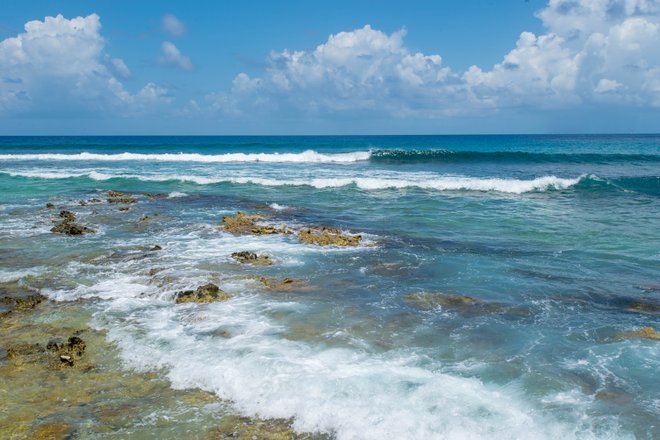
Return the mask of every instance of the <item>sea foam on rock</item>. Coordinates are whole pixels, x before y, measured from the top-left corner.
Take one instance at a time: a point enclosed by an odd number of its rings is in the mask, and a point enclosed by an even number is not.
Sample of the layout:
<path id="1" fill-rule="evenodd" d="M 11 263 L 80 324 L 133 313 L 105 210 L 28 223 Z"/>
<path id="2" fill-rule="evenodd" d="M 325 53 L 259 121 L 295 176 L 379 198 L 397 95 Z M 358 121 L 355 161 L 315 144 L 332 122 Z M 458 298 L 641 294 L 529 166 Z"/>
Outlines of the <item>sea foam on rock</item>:
<path id="1" fill-rule="evenodd" d="M 188 303 L 192 302 L 197 303 L 208 303 L 227 300 L 233 297 L 232 295 L 223 291 L 216 285 L 212 283 L 207 284 L 199 287 L 195 290 L 181 291 L 176 293 L 175 302 L 178 303 Z"/>

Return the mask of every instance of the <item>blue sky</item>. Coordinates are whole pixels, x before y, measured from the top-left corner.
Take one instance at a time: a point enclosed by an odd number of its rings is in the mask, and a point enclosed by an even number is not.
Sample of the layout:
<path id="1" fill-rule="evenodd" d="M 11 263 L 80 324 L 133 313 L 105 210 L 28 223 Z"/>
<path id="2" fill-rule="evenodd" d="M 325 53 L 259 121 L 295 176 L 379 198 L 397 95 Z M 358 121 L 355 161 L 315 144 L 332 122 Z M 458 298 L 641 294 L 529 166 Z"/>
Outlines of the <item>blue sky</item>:
<path id="1" fill-rule="evenodd" d="M 380 1 L 290 2 L 72 1 L 22 1 L 4 7 L 0 19 L 0 134 L 328 134 L 660 132 L 660 0 L 590 0 L 422 1 L 400 2 Z"/>

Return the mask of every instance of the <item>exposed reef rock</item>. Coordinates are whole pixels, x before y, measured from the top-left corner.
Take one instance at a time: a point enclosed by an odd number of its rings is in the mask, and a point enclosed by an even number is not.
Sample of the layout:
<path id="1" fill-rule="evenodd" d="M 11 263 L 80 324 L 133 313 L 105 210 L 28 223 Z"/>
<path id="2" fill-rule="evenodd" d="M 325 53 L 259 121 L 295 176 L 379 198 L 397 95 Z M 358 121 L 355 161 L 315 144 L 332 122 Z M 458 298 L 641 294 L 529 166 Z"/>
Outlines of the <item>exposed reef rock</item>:
<path id="1" fill-rule="evenodd" d="M 108 203 L 113 204 L 130 204 L 137 203 L 137 199 L 134 198 L 132 194 L 115 191 L 108 191 L 107 195 L 107 199 Z"/>
<path id="2" fill-rule="evenodd" d="M 188 303 L 192 302 L 199 303 L 209 303 L 219 301 L 224 301 L 232 298 L 232 295 L 226 292 L 222 291 L 219 287 L 212 283 L 207 284 L 199 287 L 195 290 L 183 291 L 177 292 L 175 299 L 175 303 Z"/>
<path id="3" fill-rule="evenodd" d="M 339 229 L 328 227 L 318 227 L 315 226 L 303 229 L 298 232 L 298 238 L 305 243 L 323 246 L 331 245 L 338 246 L 357 246 L 360 242 L 362 238 L 360 235 L 351 235 L 343 234 Z"/>
<path id="4" fill-rule="evenodd" d="M 657 332 L 654 328 L 650 327 L 645 327 L 635 331 L 622 332 L 616 335 L 615 339 L 622 340 L 622 339 L 641 338 L 655 340 L 660 340 L 660 332 Z"/>
<path id="5" fill-rule="evenodd" d="M 248 251 L 244 251 L 240 252 L 234 252 L 231 256 L 236 260 L 241 263 L 246 264 L 250 264 L 258 266 L 268 266 L 272 265 L 272 261 L 269 256 L 265 255 L 257 255 L 256 253 Z"/>
<path id="6" fill-rule="evenodd" d="M 260 225 L 257 223 L 266 217 L 262 214 L 248 214 L 240 212 L 233 216 L 223 216 L 221 224 L 224 229 L 236 235 L 243 235 L 247 234 L 252 235 L 261 235 L 284 234 L 292 233 L 289 229 L 283 226 L 278 228 L 270 225 Z"/>
<path id="7" fill-rule="evenodd" d="M 66 342 L 61 338 L 54 338 L 48 341 L 45 347 L 40 344 L 31 344 L 21 343 L 7 347 L 7 358 L 13 361 L 15 365 L 20 365 L 28 363 L 40 363 L 45 364 L 52 369 L 57 369 L 65 367 L 73 367 L 79 359 L 83 356 L 86 346 L 85 342 L 77 336 L 70 336 Z"/>
<path id="8" fill-rule="evenodd" d="M 51 232 L 70 235 L 82 235 L 88 233 L 96 233 L 96 230 L 75 223 L 76 218 L 75 214 L 69 211 L 63 210 L 59 212 L 59 216 L 62 220 L 52 228 L 51 227 Z"/>
<path id="9" fill-rule="evenodd" d="M 47 203 L 46 206 L 46 208 L 50 209 L 54 209 L 55 207 L 56 206 L 52 203 Z"/>

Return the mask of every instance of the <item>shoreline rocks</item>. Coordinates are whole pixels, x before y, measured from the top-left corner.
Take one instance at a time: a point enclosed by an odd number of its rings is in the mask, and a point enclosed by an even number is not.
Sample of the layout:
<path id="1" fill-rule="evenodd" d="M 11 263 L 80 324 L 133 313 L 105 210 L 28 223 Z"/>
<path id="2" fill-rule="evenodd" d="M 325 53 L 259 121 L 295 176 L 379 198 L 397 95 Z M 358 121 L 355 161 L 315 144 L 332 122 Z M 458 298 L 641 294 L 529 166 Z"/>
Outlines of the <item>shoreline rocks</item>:
<path id="1" fill-rule="evenodd" d="M 219 301 L 223 301 L 231 299 L 232 295 L 220 289 L 219 287 L 212 283 L 207 284 L 199 287 L 195 290 L 181 291 L 176 293 L 175 297 L 175 301 L 177 304 L 194 302 L 195 303 L 209 303 Z"/>
<path id="2" fill-rule="evenodd" d="M 70 235 L 82 235 L 88 233 L 96 233 L 96 230 L 75 223 L 76 219 L 76 215 L 72 212 L 64 210 L 59 212 L 59 216 L 62 220 L 52 228 L 51 227 L 51 232 L 56 233 Z"/>
<path id="3" fill-rule="evenodd" d="M 298 232 L 297 237 L 303 242 L 309 244 L 313 244 L 321 246 L 331 245 L 344 247 L 351 246 L 357 246 L 362 239 L 361 235 L 350 235 L 344 234 L 338 229 L 324 226 L 322 227 L 313 226 L 304 229 Z"/>
<path id="4" fill-rule="evenodd" d="M 259 255 L 253 252 L 247 251 L 242 251 L 240 252 L 235 252 L 231 254 L 231 257 L 243 264 L 249 264 L 257 266 L 268 266 L 272 265 L 272 261 L 269 256 L 265 255 Z"/>
<path id="5" fill-rule="evenodd" d="M 115 191 L 108 191 L 107 196 L 107 202 L 111 204 L 130 204 L 137 203 L 137 199 L 134 198 L 132 194 Z"/>

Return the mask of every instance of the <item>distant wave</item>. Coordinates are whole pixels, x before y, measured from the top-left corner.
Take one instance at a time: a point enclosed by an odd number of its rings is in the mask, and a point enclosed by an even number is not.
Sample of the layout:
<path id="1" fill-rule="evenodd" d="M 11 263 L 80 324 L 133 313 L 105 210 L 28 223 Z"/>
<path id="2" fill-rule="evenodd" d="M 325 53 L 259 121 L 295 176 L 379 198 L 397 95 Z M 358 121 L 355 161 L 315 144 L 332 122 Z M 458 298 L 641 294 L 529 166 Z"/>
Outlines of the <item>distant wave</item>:
<path id="1" fill-rule="evenodd" d="M 488 152 L 466 151 L 455 151 L 439 149 L 417 150 L 393 149 L 389 150 L 373 150 L 370 157 L 371 161 L 385 163 L 449 162 L 495 162 L 538 163 L 606 163 L 635 162 L 660 162 L 660 155 L 644 154 L 609 154 L 587 153 L 537 153 L 514 151 L 506 152 L 498 151 Z"/>
<path id="2" fill-rule="evenodd" d="M 660 163 L 660 154 L 610 154 L 588 153 L 536 153 L 515 151 L 507 152 L 498 152 L 456 151 L 440 149 L 418 150 L 396 149 L 374 149 L 367 151 L 358 151 L 339 153 L 322 153 L 312 150 L 295 153 L 235 153 L 213 154 L 185 153 L 135 153 L 127 152 L 110 154 L 85 152 L 68 154 L 56 153 L 0 154 L 0 161 L 102 161 L 107 162 L 130 161 L 163 162 L 230 163 L 253 162 L 276 163 L 352 163 L 368 161 L 385 164 L 439 162 L 444 163 L 473 162 L 553 163 L 600 163 L 643 162 Z"/>
<path id="3" fill-rule="evenodd" d="M 299 153 L 230 153 L 213 155 L 209 154 L 187 153 L 132 153 L 128 152 L 112 154 L 105 154 L 84 152 L 72 154 L 51 153 L 37 154 L 0 154 L 0 161 L 20 160 L 39 161 L 136 161 L 159 162 L 188 162 L 211 163 L 244 162 L 291 163 L 350 163 L 369 160 L 371 153 L 367 151 L 358 151 L 354 152 L 325 154 L 310 150 Z"/>
<path id="4" fill-rule="evenodd" d="M 274 179 L 255 177 L 216 178 L 203 176 L 185 175 L 138 175 L 128 174 L 116 175 L 97 172 L 93 171 L 84 173 L 52 172 L 31 171 L 21 172 L 5 172 L 1 174 L 31 178 L 50 179 L 87 178 L 98 181 L 104 181 L 114 179 L 134 179 L 143 181 L 160 182 L 174 181 L 189 182 L 202 185 L 225 183 L 248 184 L 253 184 L 265 186 L 308 186 L 320 189 L 345 187 L 354 186 L 363 190 L 374 190 L 416 188 L 441 191 L 468 191 L 497 192 L 518 194 L 530 192 L 565 189 L 573 186 L 587 177 L 583 176 L 576 178 L 561 178 L 553 176 L 545 176 L 530 180 L 449 176 L 441 176 L 434 178 L 408 178 L 342 177 L 307 179 Z"/>

